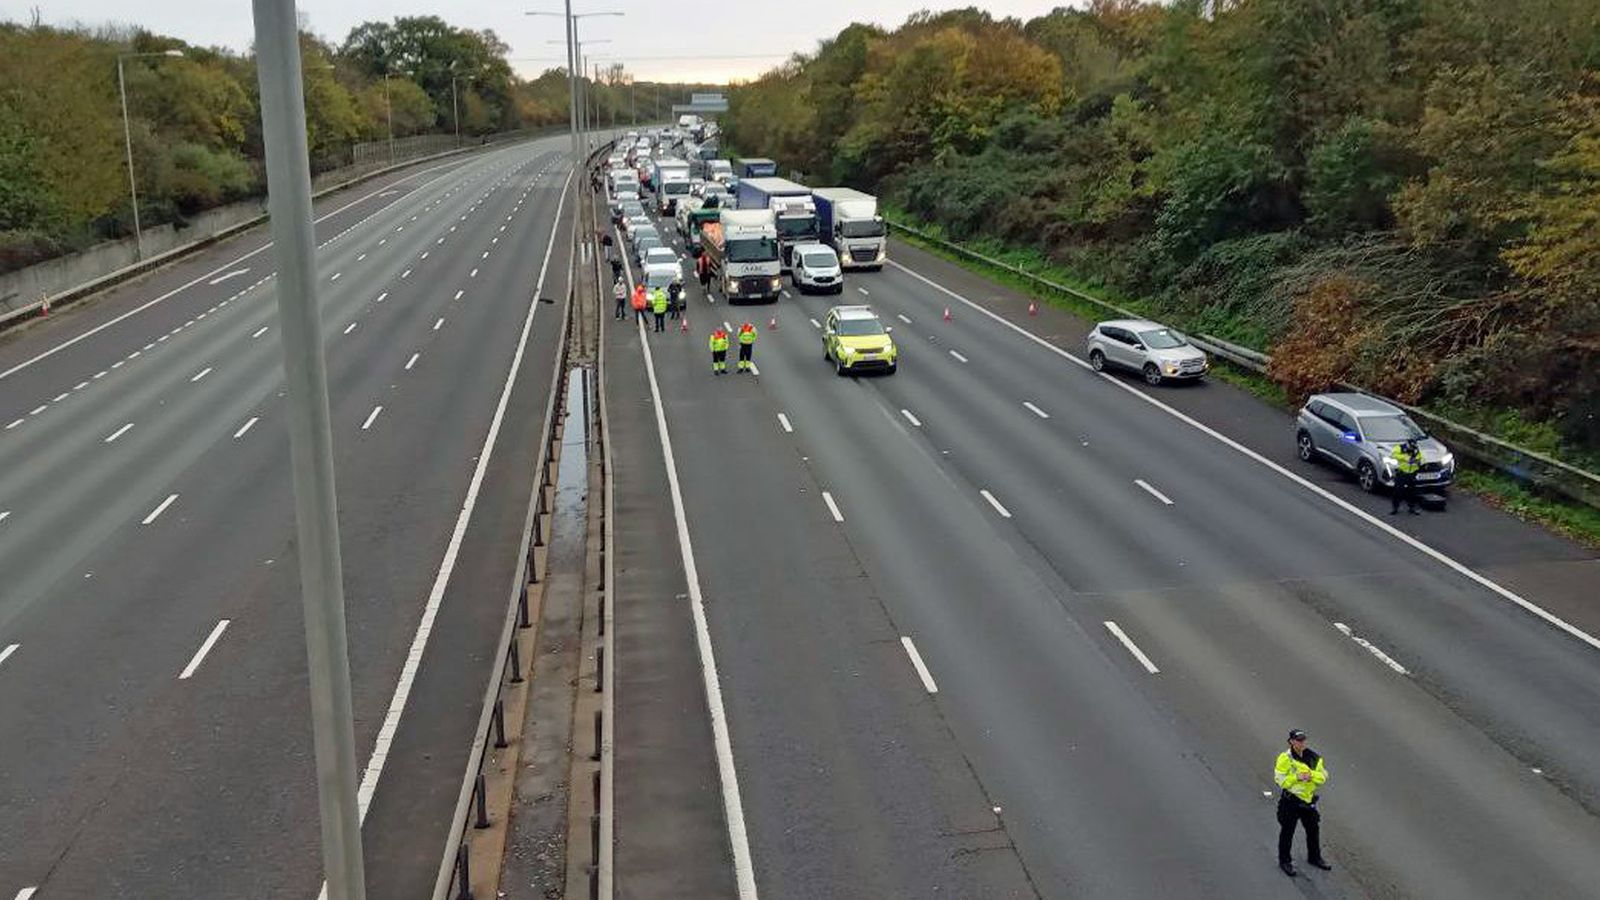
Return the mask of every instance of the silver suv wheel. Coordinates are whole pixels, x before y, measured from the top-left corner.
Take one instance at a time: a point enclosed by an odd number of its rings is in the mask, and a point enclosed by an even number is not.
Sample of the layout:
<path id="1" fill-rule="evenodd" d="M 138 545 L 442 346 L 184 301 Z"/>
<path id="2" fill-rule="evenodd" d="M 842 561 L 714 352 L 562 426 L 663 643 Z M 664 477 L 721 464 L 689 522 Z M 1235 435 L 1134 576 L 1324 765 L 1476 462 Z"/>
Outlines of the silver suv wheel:
<path id="1" fill-rule="evenodd" d="M 1311 437 L 1308 432 L 1301 430 L 1297 436 L 1297 453 L 1299 458 L 1305 462 L 1310 462 L 1314 461 L 1315 455 L 1315 448 Z"/>

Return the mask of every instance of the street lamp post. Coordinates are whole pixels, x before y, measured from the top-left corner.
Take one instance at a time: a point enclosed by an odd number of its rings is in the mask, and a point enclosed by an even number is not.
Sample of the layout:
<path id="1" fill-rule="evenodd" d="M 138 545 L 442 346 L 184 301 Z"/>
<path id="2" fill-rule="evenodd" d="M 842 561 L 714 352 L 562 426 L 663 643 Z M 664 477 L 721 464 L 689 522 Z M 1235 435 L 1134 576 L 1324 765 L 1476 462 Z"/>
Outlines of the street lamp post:
<path id="1" fill-rule="evenodd" d="M 386 69 L 384 73 L 384 85 L 388 139 L 388 145 L 391 165 L 395 163 L 395 143 L 392 112 L 392 102 L 390 94 L 390 73 Z"/>
<path id="2" fill-rule="evenodd" d="M 117 59 L 118 84 L 124 122 L 125 147 L 130 189 L 130 197 L 136 241 L 136 258 L 142 260 L 145 254 L 142 239 L 135 174 L 131 145 L 131 131 L 125 84 L 124 60 L 129 58 L 144 57 L 184 57 L 183 50 L 171 49 L 165 51 L 118 54 Z"/>
<path id="3" fill-rule="evenodd" d="M 568 51 L 567 68 L 569 79 L 569 117 L 574 168 L 578 165 L 581 159 L 579 136 L 579 81 L 582 70 L 578 52 L 578 36 L 577 25 L 579 19 L 596 16 L 622 16 L 626 14 L 619 11 L 608 11 L 573 14 L 571 8 L 571 0 L 566 0 L 564 13 L 545 11 L 525 11 L 526 16 L 564 16 L 566 27 L 566 42 Z"/>
<path id="4" fill-rule="evenodd" d="M 460 131 L 459 106 L 457 88 L 457 81 L 459 76 L 452 74 L 452 97 L 453 115 L 455 135 L 455 143 L 459 147 L 461 143 Z M 465 80 L 469 82 L 474 81 L 478 76 L 473 75 L 469 76 L 465 76 Z"/>

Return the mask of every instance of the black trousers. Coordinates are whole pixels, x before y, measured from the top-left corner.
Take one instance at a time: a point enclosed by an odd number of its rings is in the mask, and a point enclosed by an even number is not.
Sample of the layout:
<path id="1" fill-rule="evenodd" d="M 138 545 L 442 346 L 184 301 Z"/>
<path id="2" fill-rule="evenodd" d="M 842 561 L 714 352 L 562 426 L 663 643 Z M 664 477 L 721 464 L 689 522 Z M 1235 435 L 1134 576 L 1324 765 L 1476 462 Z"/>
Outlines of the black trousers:
<path id="1" fill-rule="evenodd" d="M 681 299 L 674 299 L 670 301 L 669 306 L 670 317 L 675 320 L 679 318 L 682 306 Z"/>
<path id="2" fill-rule="evenodd" d="M 753 354 L 754 344 L 739 344 L 739 354 L 738 359 L 742 362 L 747 362 L 751 361 Z"/>
<path id="3" fill-rule="evenodd" d="M 635 320 L 639 322 L 649 323 L 646 317 L 646 310 L 642 308 L 635 310 Z"/>
<path id="4" fill-rule="evenodd" d="M 654 331 L 659 332 L 664 331 L 665 313 L 663 312 L 654 312 Z"/>
<path id="5" fill-rule="evenodd" d="M 1417 509 L 1416 482 L 1415 475 L 1396 473 L 1392 493 L 1392 512 L 1398 512 L 1403 501 L 1411 511 Z"/>
<path id="6" fill-rule="evenodd" d="M 625 314 L 625 304 L 626 298 L 622 297 L 618 297 L 615 301 L 615 310 L 614 317 L 618 319 L 624 318 Z"/>
<path id="7" fill-rule="evenodd" d="M 1278 845 L 1279 862 L 1289 862 L 1296 824 L 1303 824 L 1306 836 L 1308 860 L 1321 860 L 1320 835 L 1320 813 L 1316 806 L 1303 803 L 1297 799 L 1281 794 L 1277 809 L 1277 819 L 1280 826 Z"/>

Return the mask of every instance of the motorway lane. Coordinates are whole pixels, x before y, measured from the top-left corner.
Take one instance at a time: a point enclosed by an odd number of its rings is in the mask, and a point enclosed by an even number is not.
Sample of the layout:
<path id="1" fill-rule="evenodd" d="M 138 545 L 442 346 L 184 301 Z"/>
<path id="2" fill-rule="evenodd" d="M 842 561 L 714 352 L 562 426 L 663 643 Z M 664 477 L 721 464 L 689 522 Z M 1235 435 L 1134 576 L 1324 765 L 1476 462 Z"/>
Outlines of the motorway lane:
<path id="1" fill-rule="evenodd" d="M 857 277 L 909 351 L 897 377 L 831 388 L 811 319 L 833 300 L 780 303 L 781 333 L 765 335 L 759 355 L 769 415 L 786 412 L 821 479 L 843 484 L 845 527 L 892 609 L 914 624 L 933 672 L 955 670 L 939 681 L 982 780 L 1003 800 L 1023 855 L 1047 895 L 1083 890 L 1139 896 L 1162 892 L 1229 896 L 1281 892 L 1286 885 L 1270 868 L 1270 803 L 1259 794 L 1286 720 L 1325 722 L 1322 745 L 1362 779 L 1349 787 L 1332 832 L 1358 878 L 1325 878 L 1334 892 L 1422 895 L 1446 885 L 1468 896 L 1579 896 L 1595 875 L 1582 846 L 1593 844 L 1594 820 L 1572 799 L 1593 782 L 1583 752 L 1595 726 L 1581 716 L 1596 686 L 1591 652 L 1318 498 L 1120 393 L 1058 359 L 966 311 L 946 327 L 927 288 L 893 272 Z M 1421 673 L 1433 696 L 1401 680 L 1329 624 L 1337 614 L 1382 644 L 1388 632 L 1368 630 L 1374 620 L 1458 653 L 1457 659 L 1430 657 Z M 1132 772 L 1148 782 L 1089 801 L 1095 787 L 1050 783 L 1050 758 L 1075 743 L 1050 732 L 1074 714 L 1100 718 L 1090 730 L 1104 754 L 1075 771 L 1114 781 Z M 1542 754 L 1562 757 L 1565 797 L 1458 715 L 1473 703 L 1511 721 Z M 1153 681 L 1098 622 L 1119 617 L 1155 657 L 1180 657 L 1192 666 Z M 1082 833 L 1062 821 L 1062 810 L 1089 806 L 1117 811 Z M 1503 667 L 1539 665 L 1535 678 L 1469 675 L 1487 656 Z M 1013 572 L 984 572 L 982 556 L 1037 574 L 1043 589 L 1014 584 Z M 720 460 L 725 479 L 763 468 L 746 455 Z M 1039 684 L 1071 685 L 1071 697 L 1018 700 Z M 1182 762 L 1134 764 L 1147 741 Z M 1141 477 L 1179 498 L 1171 507 L 1133 482 Z M 993 613 L 996 596 L 1021 620 L 1016 627 Z M 690 314 L 707 327 L 722 310 L 694 307 Z M 1005 516 L 978 493 L 986 488 L 1000 498 Z M 1568 754 L 1550 735 L 1579 738 Z M 1439 822 L 1437 803 L 1464 812 Z M 917 408 L 921 428 L 897 412 Z M 1485 728 L 1506 745 L 1504 728 Z"/>
<path id="2" fill-rule="evenodd" d="M 274 895 L 316 892 L 316 827 L 292 532 L 276 345 L 246 329 L 275 310 L 268 284 L 253 311 L 225 310 L 245 323 L 204 320 L 171 340 L 219 343 L 214 371 L 196 384 L 177 380 L 192 367 L 156 353 L 149 375 L 198 396 L 167 404 L 190 407 L 163 427 L 160 408 L 107 448 L 96 427 L 86 427 L 77 444 L 152 457 L 197 455 L 181 466 L 181 497 L 148 527 L 132 516 L 81 563 L 95 578 L 67 574 L 5 627 L 6 640 L 22 644 L 0 675 L 0 708 L 13 709 L 0 767 L 11 774 L 0 871 L 51 876 L 40 896 Z M 347 602 L 361 759 L 371 747 L 504 380 L 540 258 L 550 234 L 557 190 L 566 176 L 557 140 L 502 153 L 358 233 L 371 247 L 323 251 L 324 290 L 347 580 Z M 530 397 L 508 417 L 508 436 L 540 417 L 554 344 L 552 333 L 543 352 L 529 355 Z M 233 620 L 190 680 L 175 677 L 221 616 Z M 462 665 L 458 686 L 480 698 L 487 670 Z M 413 243 L 390 239 L 414 215 L 433 228 L 411 227 Z M 513 532 L 521 523 L 521 507 L 513 517 L 482 515 Z M 140 463 L 115 465 L 134 489 L 150 477 L 127 479 Z M 364 252 L 372 264 L 361 272 L 343 267 Z M 504 580 L 486 568 L 481 577 L 501 594 Z M 140 432 L 158 436 L 147 449 L 130 443 Z M 418 850 L 437 861 L 443 837 Z M 365 431 L 361 427 L 378 401 L 386 408 Z M 438 735 L 467 747 L 469 733 Z"/>

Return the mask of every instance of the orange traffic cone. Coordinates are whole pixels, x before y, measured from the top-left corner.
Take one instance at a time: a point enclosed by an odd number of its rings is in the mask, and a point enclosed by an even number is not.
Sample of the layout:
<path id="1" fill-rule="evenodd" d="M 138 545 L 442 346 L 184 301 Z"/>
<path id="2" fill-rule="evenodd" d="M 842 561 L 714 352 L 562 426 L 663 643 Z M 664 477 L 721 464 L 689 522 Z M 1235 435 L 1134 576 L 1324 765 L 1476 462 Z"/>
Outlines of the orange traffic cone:
<path id="1" fill-rule="evenodd" d="M 688 332 L 690 329 L 686 316 L 680 319 L 680 332 Z"/>
<path id="2" fill-rule="evenodd" d="M 50 300 L 48 295 L 41 295 L 41 317 L 48 317 L 50 314 Z"/>
<path id="3" fill-rule="evenodd" d="M 952 321 L 953 318 L 949 307 L 948 306 L 944 308 L 943 316 L 943 320 L 947 322 Z"/>
<path id="4" fill-rule="evenodd" d="M 775 316 L 770 318 L 769 323 L 769 330 L 777 330 L 778 326 Z"/>
<path id="5" fill-rule="evenodd" d="M 1038 311 L 1037 310 L 1037 306 L 1035 302 L 1030 301 L 1028 308 L 1028 314 L 1031 316 L 1036 316 Z"/>

